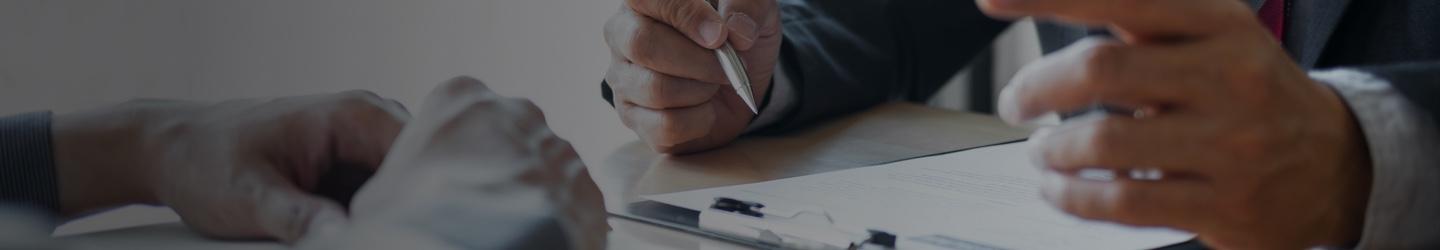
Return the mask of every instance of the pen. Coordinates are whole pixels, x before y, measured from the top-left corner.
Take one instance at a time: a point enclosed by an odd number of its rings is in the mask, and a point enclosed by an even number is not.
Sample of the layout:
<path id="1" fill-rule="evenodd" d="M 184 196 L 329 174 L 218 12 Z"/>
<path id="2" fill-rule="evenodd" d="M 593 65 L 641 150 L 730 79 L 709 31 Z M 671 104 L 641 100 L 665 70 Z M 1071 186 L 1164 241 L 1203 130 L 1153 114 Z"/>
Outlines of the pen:
<path id="1" fill-rule="evenodd" d="M 743 63 L 729 43 L 728 42 L 721 47 L 722 48 L 715 50 L 730 83 L 737 93 L 754 114 L 758 114 L 758 109 L 753 98 L 753 92 Z"/>
<path id="2" fill-rule="evenodd" d="M 754 94 L 743 62 L 727 40 L 720 48 L 715 50 L 721 65 L 731 85 L 742 100 L 749 108 L 753 114 L 758 114 L 758 109 L 754 98 Z M 718 10 L 715 0 L 707 0 L 714 9 Z"/>

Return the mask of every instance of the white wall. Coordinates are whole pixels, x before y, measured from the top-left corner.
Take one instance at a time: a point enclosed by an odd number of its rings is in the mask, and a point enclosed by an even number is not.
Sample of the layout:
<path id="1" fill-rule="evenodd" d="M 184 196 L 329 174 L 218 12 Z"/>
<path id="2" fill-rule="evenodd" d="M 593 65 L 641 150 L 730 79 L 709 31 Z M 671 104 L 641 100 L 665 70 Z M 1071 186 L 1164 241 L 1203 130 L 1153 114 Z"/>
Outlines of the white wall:
<path id="1" fill-rule="evenodd" d="M 620 7 L 619 0 L 257 0 L 235 1 L 205 0 L 0 0 L 0 114 L 47 109 L 66 111 L 115 103 L 138 97 L 174 98 L 204 100 L 292 95 L 366 88 L 414 107 L 436 83 L 463 73 L 481 78 L 502 94 L 533 98 L 544 110 L 558 133 L 580 144 L 607 145 L 634 139 L 599 97 L 599 85 L 610 60 L 601 32 L 604 21 Z M 587 158 L 604 152 L 589 150 Z"/>

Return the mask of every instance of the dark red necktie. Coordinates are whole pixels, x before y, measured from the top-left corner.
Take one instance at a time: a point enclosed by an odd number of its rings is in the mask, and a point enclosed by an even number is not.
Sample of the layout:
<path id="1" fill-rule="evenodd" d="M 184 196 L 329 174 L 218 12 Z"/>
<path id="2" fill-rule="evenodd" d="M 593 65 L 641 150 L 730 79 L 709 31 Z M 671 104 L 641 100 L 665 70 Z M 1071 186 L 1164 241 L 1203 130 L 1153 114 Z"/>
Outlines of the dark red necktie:
<path id="1" fill-rule="evenodd" d="M 1270 29 L 1277 39 L 1284 40 L 1285 18 L 1285 0 L 1268 0 L 1261 8 L 1259 12 L 1260 17 L 1266 26 Z"/>

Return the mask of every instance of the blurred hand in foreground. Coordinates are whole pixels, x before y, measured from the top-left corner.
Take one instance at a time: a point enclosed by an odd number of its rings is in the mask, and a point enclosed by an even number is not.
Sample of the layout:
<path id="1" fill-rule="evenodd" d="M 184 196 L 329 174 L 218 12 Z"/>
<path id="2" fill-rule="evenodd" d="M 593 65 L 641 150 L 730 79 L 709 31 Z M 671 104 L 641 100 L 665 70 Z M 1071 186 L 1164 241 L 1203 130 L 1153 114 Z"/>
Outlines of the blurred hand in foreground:
<path id="1" fill-rule="evenodd" d="M 67 216 L 133 203 L 159 204 L 172 207 L 190 227 L 208 236 L 226 239 L 275 239 L 292 243 L 304 236 L 312 217 L 344 216 L 345 210 L 337 198 L 316 194 L 328 188 L 327 177 L 335 173 L 369 173 L 378 168 L 409 115 L 398 103 L 363 91 L 261 100 L 240 100 L 213 104 L 179 101 L 142 100 L 100 109 L 55 116 L 53 126 L 54 155 L 61 193 L 61 212 Z"/>
<path id="2" fill-rule="evenodd" d="M 1071 119 L 1058 126 L 1039 130 L 1033 137 L 1038 161 L 1046 168 L 1043 194 L 1053 205 L 1079 217 L 1134 225 L 1170 227 L 1195 232 L 1206 245 L 1222 249 L 1298 249 L 1319 246 L 1346 246 L 1359 241 L 1370 184 L 1370 168 L 1366 144 L 1351 113 L 1334 91 L 1312 80 L 1291 59 L 1243 1 L 1216 0 L 1110 1 L 1091 0 L 976 0 L 989 15 L 1007 17 L 1032 16 L 1079 24 L 1108 27 L 1116 37 L 1087 39 L 1025 67 L 1002 93 L 999 112 L 1008 121 L 1021 124 L 1047 113 L 1071 114 L 1098 105 L 1136 111 L 1131 115 L 1099 114 Z M 1118 173 L 1113 181 L 1083 178 L 1077 173 L 1090 170 L 1109 170 Z M 1126 178 L 1130 170 L 1164 171 L 1160 180 Z"/>
<path id="3" fill-rule="evenodd" d="M 474 78 L 460 77 L 443 84 L 432 92 L 416 117 L 404 128 L 380 170 L 354 197 L 348 222 L 338 218 L 329 221 L 317 220 L 318 236 L 302 246 L 317 249 L 396 249 L 400 248 L 479 249 L 596 249 L 604 247 L 608 227 L 601 194 L 570 144 L 549 130 L 542 112 L 528 100 L 500 97 Z"/>

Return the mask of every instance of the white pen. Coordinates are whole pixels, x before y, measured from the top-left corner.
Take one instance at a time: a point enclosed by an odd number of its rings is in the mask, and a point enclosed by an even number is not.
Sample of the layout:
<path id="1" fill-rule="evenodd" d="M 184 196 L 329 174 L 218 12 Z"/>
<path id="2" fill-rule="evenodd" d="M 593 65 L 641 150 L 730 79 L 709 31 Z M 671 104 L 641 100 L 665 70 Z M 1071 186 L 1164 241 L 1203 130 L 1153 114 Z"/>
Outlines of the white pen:
<path id="1" fill-rule="evenodd" d="M 726 75 L 735 91 L 754 114 L 758 114 L 758 109 L 754 98 L 754 94 L 743 62 L 727 40 L 720 48 L 715 50 L 721 65 Z M 718 10 L 714 0 L 707 0 L 710 4 Z"/>
<path id="2" fill-rule="evenodd" d="M 729 43 L 728 42 L 720 48 L 716 50 L 717 56 L 733 88 L 753 113 L 758 114 L 758 109 L 755 101 L 753 97 L 753 93 L 749 79 L 743 63 Z"/>

